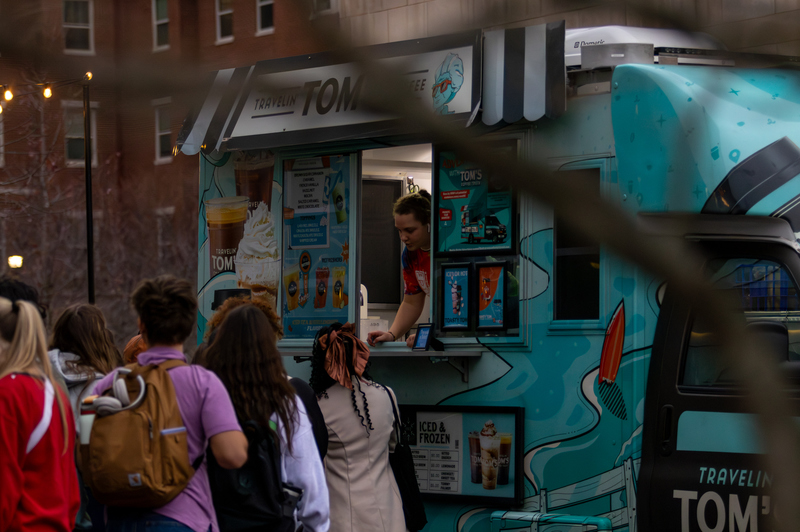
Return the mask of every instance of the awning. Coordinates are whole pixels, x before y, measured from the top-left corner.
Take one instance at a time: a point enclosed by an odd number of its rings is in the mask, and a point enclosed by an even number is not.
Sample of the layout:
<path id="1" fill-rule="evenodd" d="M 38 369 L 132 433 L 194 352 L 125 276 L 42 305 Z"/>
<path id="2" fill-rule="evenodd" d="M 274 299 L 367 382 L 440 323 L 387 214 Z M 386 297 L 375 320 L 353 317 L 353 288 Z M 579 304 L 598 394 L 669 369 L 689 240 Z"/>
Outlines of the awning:
<path id="1" fill-rule="evenodd" d="M 194 155 L 203 150 L 205 154 L 219 150 L 224 137 L 223 133 L 232 125 L 232 119 L 239 104 L 255 65 L 245 67 L 220 70 L 214 74 L 208 93 L 201 107 L 197 113 L 189 116 L 185 121 L 177 139 L 177 146 L 184 154 Z"/>
<path id="2" fill-rule="evenodd" d="M 566 79 L 564 47 L 565 37 L 565 22 L 552 23 L 502 30 L 485 32 L 483 77 L 482 120 L 486 125 L 494 125 L 503 122 L 510 124 L 523 119 L 535 121 L 543 117 L 556 118 L 566 110 Z"/>
<path id="3" fill-rule="evenodd" d="M 380 114 L 358 105 L 363 94 L 370 90 L 369 75 L 355 62 L 343 63 L 337 54 L 323 53 L 259 62 L 252 66 L 217 71 L 200 111 L 186 119 L 176 145 L 184 154 L 210 153 L 215 151 L 246 150 L 398 135 L 425 135 L 412 124 L 388 113 Z M 393 68 L 414 98 L 431 111 L 468 127 L 483 102 L 483 123 L 491 126 L 514 123 L 523 119 L 534 121 L 544 116 L 555 118 L 564 112 L 566 103 L 566 78 L 564 52 L 564 21 L 521 28 L 486 32 L 485 36 L 479 31 L 371 46 L 368 50 L 384 68 Z"/>

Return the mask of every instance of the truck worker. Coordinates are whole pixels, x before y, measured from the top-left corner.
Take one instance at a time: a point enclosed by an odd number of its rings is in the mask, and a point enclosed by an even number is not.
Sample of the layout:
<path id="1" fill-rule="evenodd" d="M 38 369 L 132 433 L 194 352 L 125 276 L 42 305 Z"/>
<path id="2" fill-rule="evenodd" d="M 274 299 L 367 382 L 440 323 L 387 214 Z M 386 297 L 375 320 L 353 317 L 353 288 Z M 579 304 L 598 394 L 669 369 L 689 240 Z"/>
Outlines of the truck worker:
<path id="1" fill-rule="evenodd" d="M 393 212 L 395 224 L 405 248 L 402 255 L 402 261 L 404 284 L 404 297 L 389 331 L 371 331 L 367 338 L 369 345 L 374 346 L 378 343 L 397 340 L 413 326 L 423 312 L 429 297 L 430 285 L 430 244 L 431 196 L 426 190 L 401 197 L 393 206 Z M 409 347 L 413 346 L 415 335 L 411 335 L 406 343 Z"/>

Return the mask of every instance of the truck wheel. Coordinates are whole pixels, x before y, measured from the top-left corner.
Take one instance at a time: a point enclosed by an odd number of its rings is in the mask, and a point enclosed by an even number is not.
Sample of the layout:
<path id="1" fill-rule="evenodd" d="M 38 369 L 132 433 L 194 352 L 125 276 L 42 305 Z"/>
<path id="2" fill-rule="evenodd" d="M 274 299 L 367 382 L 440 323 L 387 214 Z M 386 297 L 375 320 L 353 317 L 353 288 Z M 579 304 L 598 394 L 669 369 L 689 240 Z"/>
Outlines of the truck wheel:
<path id="1" fill-rule="evenodd" d="M 473 242 L 474 244 L 474 238 L 472 234 L 471 233 L 468 237 L 468 243 L 472 244 Z"/>
<path id="2" fill-rule="evenodd" d="M 492 238 L 492 242 L 494 243 L 498 243 L 498 235 L 496 234 L 494 234 Z"/>

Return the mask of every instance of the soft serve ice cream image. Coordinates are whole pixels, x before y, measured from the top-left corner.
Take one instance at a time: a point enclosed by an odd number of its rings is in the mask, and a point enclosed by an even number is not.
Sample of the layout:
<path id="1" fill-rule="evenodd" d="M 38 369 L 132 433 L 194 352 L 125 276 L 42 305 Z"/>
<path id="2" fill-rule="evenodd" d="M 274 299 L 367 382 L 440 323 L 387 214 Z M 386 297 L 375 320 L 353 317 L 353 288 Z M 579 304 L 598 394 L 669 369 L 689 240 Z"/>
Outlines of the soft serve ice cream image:
<path id="1" fill-rule="evenodd" d="M 235 260 L 235 266 L 239 288 L 250 288 L 253 297 L 260 297 L 265 299 L 273 308 L 277 308 L 277 297 L 280 280 L 280 259 L 273 220 L 266 204 L 261 202 L 251 214 L 250 218 L 245 222 L 243 236 L 239 244 Z"/>

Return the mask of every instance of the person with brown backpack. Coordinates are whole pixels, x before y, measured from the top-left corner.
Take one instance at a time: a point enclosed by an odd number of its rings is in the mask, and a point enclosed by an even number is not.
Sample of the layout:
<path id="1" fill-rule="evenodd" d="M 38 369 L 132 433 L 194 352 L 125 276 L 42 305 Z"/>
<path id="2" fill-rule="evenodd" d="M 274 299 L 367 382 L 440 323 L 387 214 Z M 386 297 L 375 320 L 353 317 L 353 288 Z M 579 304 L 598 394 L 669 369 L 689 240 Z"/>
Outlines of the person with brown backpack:
<path id="1" fill-rule="evenodd" d="M 218 525 L 213 508 L 204 455 L 208 445 L 221 467 L 240 468 L 247 459 L 247 440 L 237 421 L 234 409 L 225 387 L 215 374 L 199 366 L 187 364 L 181 347 L 195 325 L 197 302 L 189 282 L 168 275 L 142 281 L 133 293 L 131 299 L 139 318 L 139 327 L 148 349 L 138 356 L 138 362 L 108 375 L 96 385 L 94 392 L 100 395 L 90 407 L 95 414 L 89 441 L 81 445 L 81 471 L 94 496 L 108 506 L 107 531 L 122 532 L 130 530 L 218 532 Z"/>

